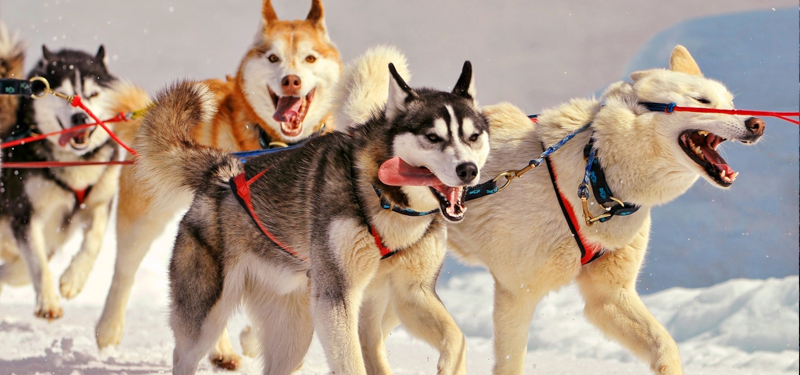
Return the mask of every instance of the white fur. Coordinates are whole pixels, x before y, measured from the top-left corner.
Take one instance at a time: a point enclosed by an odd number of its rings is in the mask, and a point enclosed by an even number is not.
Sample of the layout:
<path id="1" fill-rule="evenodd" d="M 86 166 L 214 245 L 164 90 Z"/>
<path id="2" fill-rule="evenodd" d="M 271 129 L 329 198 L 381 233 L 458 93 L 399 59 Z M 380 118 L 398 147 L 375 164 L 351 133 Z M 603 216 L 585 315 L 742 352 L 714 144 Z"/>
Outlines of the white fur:
<path id="1" fill-rule="evenodd" d="M 349 128 L 365 122 L 374 114 L 380 112 L 387 101 L 389 91 L 390 75 L 387 64 L 392 63 L 401 77 L 408 83 L 411 77 L 406 58 L 396 47 L 380 45 L 370 49 L 347 66 L 343 76 L 335 90 L 333 103 L 336 115 L 337 129 L 346 132 Z"/>
<path id="2" fill-rule="evenodd" d="M 23 54 L 28 44 L 21 39 L 18 30 L 11 34 L 4 22 L 0 21 L 0 58 L 22 55 Z"/>

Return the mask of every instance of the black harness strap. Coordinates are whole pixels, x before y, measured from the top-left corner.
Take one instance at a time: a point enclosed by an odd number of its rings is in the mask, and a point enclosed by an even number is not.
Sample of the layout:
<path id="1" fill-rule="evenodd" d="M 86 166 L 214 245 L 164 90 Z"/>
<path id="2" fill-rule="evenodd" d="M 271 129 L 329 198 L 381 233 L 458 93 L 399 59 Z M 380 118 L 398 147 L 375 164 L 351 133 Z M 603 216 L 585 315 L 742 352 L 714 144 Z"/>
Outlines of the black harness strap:
<path id="1" fill-rule="evenodd" d="M 607 208 L 606 213 L 610 215 L 599 220 L 601 223 L 609 220 L 614 216 L 626 216 L 635 213 L 640 207 L 632 203 L 624 202 L 619 202 L 611 198 L 613 195 L 606 179 L 603 169 L 600 164 L 599 157 L 596 156 L 593 160 L 590 170 L 589 177 L 594 197 L 597 202 L 603 207 Z M 588 158 L 594 145 L 594 139 L 592 136 L 584 149 L 584 157 Z"/>
<path id="2" fill-rule="evenodd" d="M 33 87 L 32 83 L 28 80 L 5 78 L 0 78 L 0 94 L 5 95 L 10 95 L 25 96 L 29 97 L 33 95 Z"/>

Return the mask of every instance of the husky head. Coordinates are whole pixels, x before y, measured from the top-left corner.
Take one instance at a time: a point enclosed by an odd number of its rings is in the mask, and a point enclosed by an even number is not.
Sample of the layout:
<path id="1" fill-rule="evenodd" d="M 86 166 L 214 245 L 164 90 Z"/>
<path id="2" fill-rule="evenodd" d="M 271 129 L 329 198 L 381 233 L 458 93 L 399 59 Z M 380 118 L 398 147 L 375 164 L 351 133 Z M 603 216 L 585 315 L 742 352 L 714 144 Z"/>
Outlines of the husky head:
<path id="1" fill-rule="evenodd" d="M 109 73 L 105 61 L 106 49 L 101 45 L 94 56 L 80 51 L 66 49 L 53 53 L 46 46 L 42 47 L 43 55 L 34 69 L 30 72 L 29 77 L 40 76 L 48 81 L 52 90 L 69 96 L 79 95 L 86 106 L 101 120 L 113 116 L 109 103 L 110 87 L 116 82 L 116 78 Z M 34 119 L 38 132 L 48 133 L 70 128 L 75 126 L 94 122 L 82 109 L 73 107 L 65 100 L 52 95 L 48 95 L 42 98 L 33 100 Z M 61 149 L 70 151 L 78 155 L 82 155 L 104 144 L 110 138 L 104 130 L 94 131 L 98 128 L 87 128 L 75 132 L 52 136 L 47 139 Z"/>
<path id="2" fill-rule="evenodd" d="M 480 172 L 489 154 L 489 129 L 486 121 L 477 108 L 471 64 L 465 61 L 461 75 L 452 92 L 410 88 L 390 63 L 389 68 L 391 73 L 388 100 L 383 114 L 390 127 L 392 157 L 380 167 L 379 176 L 382 182 L 401 187 L 404 193 L 438 205 L 446 219 L 453 222 L 462 220 L 466 210 L 463 199 L 466 193 L 466 187 L 480 182 Z"/>
<path id="3" fill-rule="evenodd" d="M 662 148 L 669 151 L 670 164 L 682 165 L 687 172 L 701 176 L 714 185 L 724 188 L 730 187 L 738 175 L 718 153 L 718 146 L 728 140 L 736 140 L 746 144 L 754 144 L 762 137 L 765 127 L 764 121 L 755 117 L 708 113 L 675 112 L 668 114 L 647 111 L 644 107 L 636 103 L 631 103 L 638 115 L 652 125 L 650 129 L 639 129 L 656 135 Z M 683 46 L 678 46 L 673 50 L 670 60 L 670 70 L 656 69 L 635 72 L 631 74 L 633 99 L 638 102 L 675 103 L 679 106 L 724 109 L 734 109 L 733 95 L 723 84 L 703 76 L 697 63 Z"/>
<path id="4" fill-rule="evenodd" d="M 320 0 L 313 0 L 311 8 L 305 20 L 284 21 L 278 19 L 270 0 L 263 2 L 262 23 L 253 46 L 244 59 L 240 68 L 239 78 L 249 104 L 257 115 L 271 130 L 270 134 L 279 134 L 281 142 L 296 142 L 312 135 L 315 125 L 324 119 L 330 108 L 330 92 L 340 75 L 342 67 L 339 52 L 329 38 L 323 16 L 323 7 Z"/>

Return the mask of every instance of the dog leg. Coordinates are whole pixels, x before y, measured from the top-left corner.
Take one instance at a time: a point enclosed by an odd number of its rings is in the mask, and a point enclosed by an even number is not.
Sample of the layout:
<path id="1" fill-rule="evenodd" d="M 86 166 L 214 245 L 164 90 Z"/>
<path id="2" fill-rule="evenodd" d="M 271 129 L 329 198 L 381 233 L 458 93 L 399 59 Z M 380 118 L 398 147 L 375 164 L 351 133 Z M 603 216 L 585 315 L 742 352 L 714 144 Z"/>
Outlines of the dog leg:
<path id="1" fill-rule="evenodd" d="M 112 281 L 102 314 L 96 328 L 96 338 L 98 347 L 102 349 L 110 345 L 119 345 L 123 334 L 126 308 L 137 270 L 154 241 L 162 232 L 164 227 L 171 218 L 173 212 L 167 210 L 153 214 L 148 214 L 149 199 L 130 192 L 124 195 L 125 187 L 121 186 L 117 217 L 117 253 Z M 125 181 L 125 173 L 121 182 Z"/>
<path id="2" fill-rule="evenodd" d="M 363 302 L 360 310 L 359 329 L 359 336 L 367 373 L 371 375 L 384 375 L 392 373 L 390 369 L 384 343 L 385 339 L 383 325 L 384 321 L 383 318 L 387 308 L 389 296 L 388 280 L 378 283 L 374 281 L 368 289 L 367 296 Z"/>
<path id="3" fill-rule="evenodd" d="M 257 335 L 263 364 L 263 375 L 288 375 L 293 373 L 301 367 L 312 340 L 314 330 L 309 309 L 308 288 L 304 287 L 286 295 L 277 295 L 260 290 L 246 294 L 245 298 L 248 314 L 254 325 L 253 335 Z"/>
<path id="4" fill-rule="evenodd" d="M 217 253 L 199 242 L 195 234 L 202 229 L 196 228 L 187 228 L 182 225 L 179 230 L 170 264 L 170 323 L 175 339 L 175 348 L 173 352 L 173 374 L 188 375 L 195 373 L 200 361 L 214 346 L 225 329 L 229 317 L 241 301 L 244 274 L 236 271 L 236 264 L 227 264 L 224 272 L 212 253 Z"/>
<path id="5" fill-rule="evenodd" d="M 391 282 L 391 299 L 395 312 L 406 329 L 415 336 L 424 340 L 440 352 L 440 356 L 437 366 L 437 374 L 466 374 L 466 342 L 463 334 L 436 294 L 435 285 L 437 275 L 445 256 L 445 237 L 442 232 L 441 238 L 428 237 L 415 246 L 413 251 L 409 251 L 395 255 Z"/>
<path id="6" fill-rule="evenodd" d="M 631 245 L 606 254 L 591 264 L 584 267 L 577 279 L 581 291 L 586 301 L 585 312 L 587 319 L 601 330 L 609 337 L 620 343 L 644 361 L 649 363 L 654 373 L 669 375 L 679 375 L 683 374 L 681 361 L 677 345 L 667 331 L 647 309 L 641 300 L 635 288 L 636 279 L 645 253 L 649 228 L 649 221 Z"/>
<path id="7" fill-rule="evenodd" d="M 542 295 L 532 295 L 519 288 L 506 288 L 495 276 L 495 293 L 493 313 L 495 363 L 493 373 L 497 375 L 523 374 L 524 362 L 527 351 L 527 342 L 529 329 L 535 308 Z"/>
<path id="8" fill-rule="evenodd" d="M 239 367 L 242 358 L 233 350 L 229 335 L 227 328 L 225 328 L 210 353 L 208 357 L 214 366 L 225 370 L 234 371 Z"/>
<path id="9" fill-rule="evenodd" d="M 57 319 L 63 316 L 63 311 L 60 306 L 59 298 L 56 292 L 53 277 L 48 265 L 46 251 L 46 241 L 44 233 L 44 221 L 40 218 L 34 215 L 31 219 L 27 227 L 17 232 L 17 242 L 20 252 L 21 257 L 24 259 L 36 293 L 36 301 L 35 316 L 49 320 Z"/>
<path id="10" fill-rule="evenodd" d="M 311 278 L 311 304 L 315 328 L 325 351 L 327 359 L 332 371 L 337 374 L 366 375 L 366 371 L 359 341 L 358 323 L 359 311 L 364 290 L 379 266 L 380 256 L 368 231 L 356 219 L 335 219 L 328 229 L 328 242 L 317 241 L 313 246 L 318 256 L 312 257 Z"/>
<path id="11" fill-rule="evenodd" d="M 60 291 L 62 296 L 68 299 L 74 298 L 82 289 L 91 271 L 102 245 L 103 237 L 107 228 L 110 205 L 102 204 L 92 208 L 91 219 L 91 223 L 84 233 L 84 239 L 81 249 L 73 258 L 69 266 L 60 279 Z"/>

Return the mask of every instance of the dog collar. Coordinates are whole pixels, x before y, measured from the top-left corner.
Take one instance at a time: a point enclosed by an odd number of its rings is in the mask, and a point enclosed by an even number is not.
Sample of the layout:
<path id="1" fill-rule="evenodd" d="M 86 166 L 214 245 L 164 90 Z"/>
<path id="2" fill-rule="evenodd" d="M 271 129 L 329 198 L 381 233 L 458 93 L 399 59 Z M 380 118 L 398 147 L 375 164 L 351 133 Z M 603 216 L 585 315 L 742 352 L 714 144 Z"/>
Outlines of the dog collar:
<path id="1" fill-rule="evenodd" d="M 578 194 L 582 201 L 584 210 L 584 215 L 587 225 L 591 225 L 595 222 L 605 222 L 616 216 L 626 216 L 635 213 L 640 207 L 632 203 L 622 201 L 614 197 L 609 186 L 595 149 L 594 144 L 595 140 L 592 136 L 587 144 L 584 148 L 584 156 L 587 160 L 587 165 L 585 170 L 584 179 L 579 187 Z M 591 185 L 595 199 L 605 211 L 602 215 L 592 216 L 588 211 L 588 206 L 587 201 L 589 197 L 588 185 Z"/>
<path id="2" fill-rule="evenodd" d="M 428 211 L 422 212 L 413 210 L 408 208 L 397 206 L 390 202 L 383 194 L 380 188 L 378 188 L 373 182 L 372 186 L 375 192 L 380 199 L 380 204 L 383 209 L 392 211 L 403 215 L 410 216 L 424 216 L 440 212 L 438 208 Z"/>

